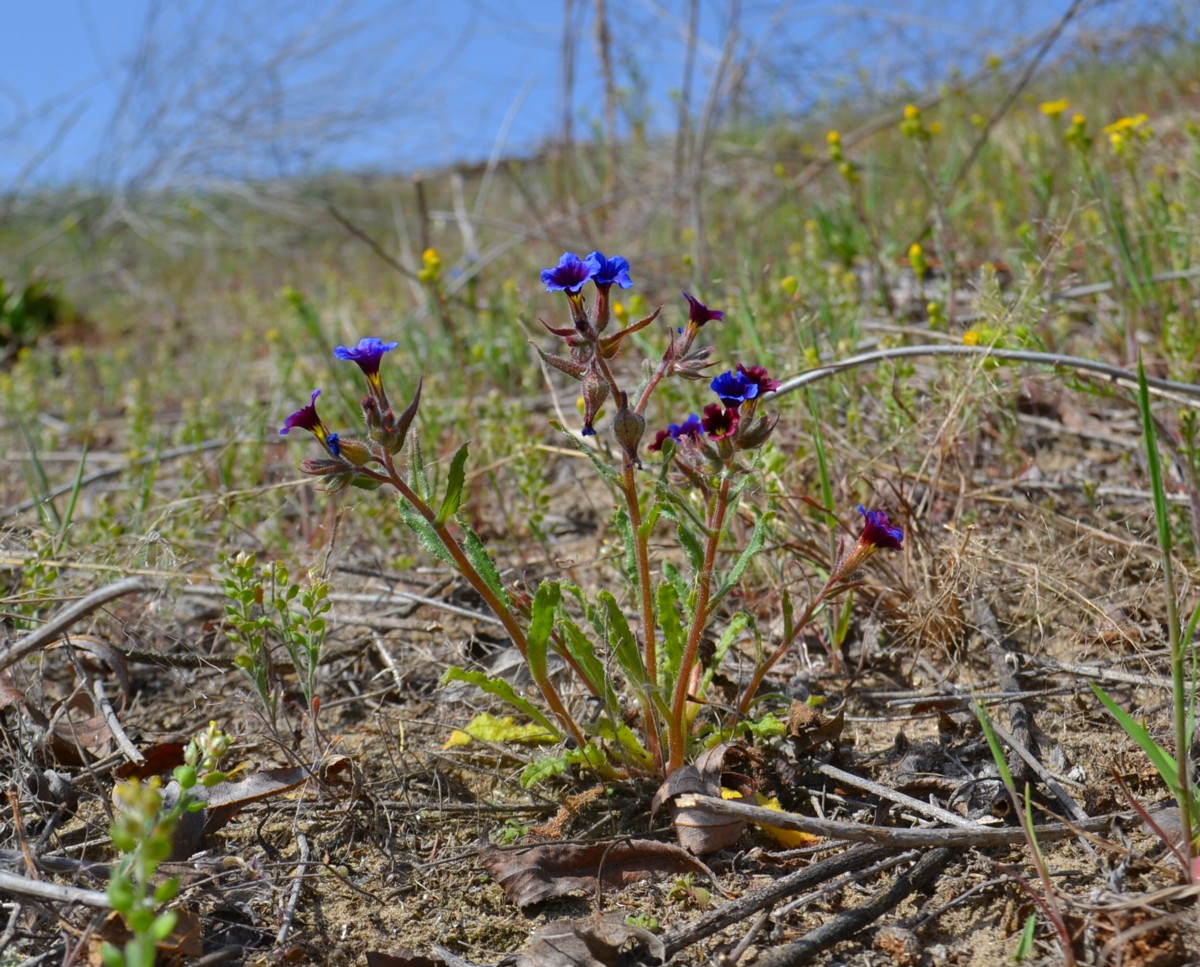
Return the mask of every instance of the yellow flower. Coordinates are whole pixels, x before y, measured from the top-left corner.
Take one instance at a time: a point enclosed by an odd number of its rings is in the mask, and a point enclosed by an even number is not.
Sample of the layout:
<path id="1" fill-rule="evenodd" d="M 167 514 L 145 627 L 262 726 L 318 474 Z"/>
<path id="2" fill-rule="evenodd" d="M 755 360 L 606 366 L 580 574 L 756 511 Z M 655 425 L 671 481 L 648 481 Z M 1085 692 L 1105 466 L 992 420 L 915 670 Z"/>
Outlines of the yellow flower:
<path id="1" fill-rule="evenodd" d="M 1115 133 L 1119 133 L 1138 129 L 1148 121 L 1148 116 L 1142 112 L 1132 117 L 1123 117 L 1111 123 L 1103 128 L 1103 133 L 1111 135 Z"/>
<path id="2" fill-rule="evenodd" d="M 939 121 L 934 121 L 929 124 L 928 129 L 929 133 L 932 135 L 940 134 L 943 129 L 943 124 Z"/>
<path id="3" fill-rule="evenodd" d="M 428 248 L 423 252 L 422 257 L 423 267 L 418 273 L 418 278 L 420 282 L 427 283 L 435 280 L 439 277 L 442 263 L 438 252 L 433 248 Z"/>
<path id="4" fill-rule="evenodd" d="M 1062 98 L 1057 100 L 1042 102 L 1039 107 L 1040 112 L 1049 117 L 1055 118 L 1063 114 L 1069 106 L 1069 99 Z"/>
<path id="5" fill-rule="evenodd" d="M 826 138 L 827 142 L 831 147 L 840 144 L 840 133 L 836 130 L 830 130 L 827 134 Z"/>
<path id="6" fill-rule="evenodd" d="M 788 275 L 781 280 L 780 287 L 785 294 L 790 297 L 794 297 L 798 291 L 799 283 L 797 278 L 793 275 Z"/>
<path id="7" fill-rule="evenodd" d="M 618 301 L 614 301 L 611 307 L 613 316 L 623 323 L 628 317 L 628 310 L 624 304 Z"/>
<path id="8" fill-rule="evenodd" d="M 978 346 L 980 339 L 980 335 L 976 330 L 972 329 L 963 334 L 963 344 L 969 346 Z"/>
<path id="9" fill-rule="evenodd" d="M 920 110 L 916 105 L 909 103 L 904 107 L 904 118 L 910 121 L 919 119 L 920 115 Z"/>

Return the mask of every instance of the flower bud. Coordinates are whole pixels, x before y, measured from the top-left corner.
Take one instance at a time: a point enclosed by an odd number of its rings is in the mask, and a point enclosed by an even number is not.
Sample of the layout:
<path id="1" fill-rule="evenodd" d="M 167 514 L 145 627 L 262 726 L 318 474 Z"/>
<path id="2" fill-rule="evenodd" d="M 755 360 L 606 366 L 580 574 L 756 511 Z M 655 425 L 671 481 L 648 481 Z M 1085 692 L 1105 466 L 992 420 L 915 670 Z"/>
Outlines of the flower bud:
<path id="1" fill-rule="evenodd" d="M 643 416 L 629 408 L 627 394 L 622 390 L 619 409 L 612 423 L 613 434 L 626 456 L 627 465 L 642 467 L 637 451 L 645 429 L 646 422 Z"/>
<path id="2" fill-rule="evenodd" d="M 581 433 L 585 436 L 595 436 L 595 431 L 593 424 L 599 412 L 600 408 L 608 396 L 608 385 L 600 375 L 594 370 L 589 370 L 582 382 L 582 397 L 584 404 L 584 425 Z"/>

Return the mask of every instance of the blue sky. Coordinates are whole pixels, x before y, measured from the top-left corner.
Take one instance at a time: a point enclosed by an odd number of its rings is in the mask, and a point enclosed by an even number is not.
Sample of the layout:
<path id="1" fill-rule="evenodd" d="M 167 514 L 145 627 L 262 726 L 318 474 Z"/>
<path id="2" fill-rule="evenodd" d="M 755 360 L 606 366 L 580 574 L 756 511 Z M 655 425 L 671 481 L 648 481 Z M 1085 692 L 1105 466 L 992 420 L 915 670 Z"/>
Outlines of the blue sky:
<path id="1" fill-rule="evenodd" d="M 503 134 L 509 150 L 529 150 L 562 129 L 562 53 L 565 0 L 157 0 L 6 0 L 0 17 L 0 190 L 75 181 L 143 187 L 249 177 L 288 176 L 333 169 L 408 171 L 485 158 Z M 737 56 L 750 67 L 748 78 L 756 106 L 794 114 L 855 87 L 882 90 L 902 79 L 918 87 L 954 62 L 973 72 L 990 52 L 1000 53 L 1056 21 L 1069 0 L 916 0 L 898 4 L 741 1 Z M 674 122 L 684 64 L 685 0 L 607 0 L 619 84 L 637 98 L 653 129 L 664 130 Z M 576 80 L 572 107 L 578 136 L 602 118 L 602 84 L 593 40 L 594 1 L 572 0 Z M 702 0 L 693 111 L 699 111 L 729 30 L 730 0 Z"/>

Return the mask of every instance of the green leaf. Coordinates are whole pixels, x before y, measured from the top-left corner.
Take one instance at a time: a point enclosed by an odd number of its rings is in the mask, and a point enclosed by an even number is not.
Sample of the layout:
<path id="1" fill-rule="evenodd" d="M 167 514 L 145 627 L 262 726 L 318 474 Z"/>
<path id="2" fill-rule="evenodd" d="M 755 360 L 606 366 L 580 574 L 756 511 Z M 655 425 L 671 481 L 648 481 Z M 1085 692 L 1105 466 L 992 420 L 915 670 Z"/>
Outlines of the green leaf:
<path id="1" fill-rule="evenodd" d="M 428 551 L 444 563 L 456 569 L 456 563 L 434 529 L 433 525 L 422 516 L 418 511 L 401 496 L 397 496 L 396 501 L 397 508 L 403 522 L 416 536 L 420 544 Z"/>
<path id="2" fill-rule="evenodd" d="M 560 740 L 556 733 L 548 731 L 536 722 L 518 723 L 510 716 L 499 717 L 487 712 L 482 712 L 461 729 L 454 730 L 443 748 L 466 745 L 475 740 L 498 744 L 539 745 L 552 744 Z"/>
<path id="3" fill-rule="evenodd" d="M 766 512 L 759 517 L 756 523 L 750 539 L 726 577 L 720 589 L 711 599 L 710 608 L 714 605 L 728 592 L 737 585 L 748 566 L 753 559 L 761 550 L 764 545 L 770 525 L 774 518 L 773 512 Z"/>
<path id="4" fill-rule="evenodd" d="M 547 651 L 550 634 L 554 627 L 555 615 L 561 600 L 561 587 L 557 581 L 543 580 L 536 591 L 532 605 L 532 615 L 527 634 L 528 663 L 535 682 L 543 682 L 547 680 Z"/>
<path id="5" fill-rule="evenodd" d="M 1149 474 L 1160 547 L 1164 555 L 1169 555 L 1171 550 L 1170 514 L 1164 485 L 1156 432 L 1150 402 L 1144 367 L 1139 356 L 1137 375 L 1138 375 L 1138 402 L 1142 420 L 1147 456 L 1147 469 Z"/>
<path id="6" fill-rule="evenodd" d="M 411 433 L 408 438 L 408 461 L 409 483 L 413 490 L 423 501 L 428 502 L 433 495 L 426 471 L 423 453 L 417 433 Z"/>
<path id="7" fill-rule="evenodd" d="M 662 645 L 658 675 L 663 694 L 671 694 L 677 676 L 685 642 L 681 615 L 678 608 L 679 596 L 676 588 L 669 580 L 663 580 L 658 585 L 656 597 L 656 617 L 658 626 L 662 632 Z"/>
<path id="8" fill-rule="evenodd" d="M 520 778 L 520 782 L 523 788 L 530 788 L 550 778 L 563 774 L 569 764 L 566 752 L 557 755 L 537 758 L 530 762 L 522 771 Z"/>
<path id="9" fill-rule="evenodd" d="M 611 695 L 611 690 L 606 680 L 605 670 L 603 665 L 596 655 L 594 643 L 579 626 L 575 620 L 568 615 L 559 615 L 559 627 L 568 651 L 582 670 L 594 692 L 607 696 Z"/>
<path id="10" fill-rule="evenodd" d="M 461 545 L 464 552 L 484 581 L 496 596 L 506 605 L 510 603 L 508 594 L 502 583 L 499 572 L 482 539 L 463 521 L 459 520 L 458 525 L 463 533 Z"/>
<path id="11" fill-rule="evenodd" d="M 769 713 L 758 719 L 747 719 L 742 723 L 746 730 L 756 738 L 763 739 L 777 737 L 786 734 L 786 723 Z"/>
<path id="12" fill-rule="evenodd" d="M 600 475 L 619 487 L 621 483 L 618 473 L 611 465 L 603 461 L 595 450 L 583 443 L 578 436 L 564 427 L 562 423 L 552 420 L 549 424 L 567 436 L 573 447 L 585 454 Z"/>
<path id="13" fill-rule="evenodd" d="M 636 555 L 635 537 L 630 517 L 625 507 L 620 507 L 613 513 L 613 525 L 622 538 L 624 552 L 621 563 L 626 579 L 637 587 L 639 578 Z"/>
<path id="14" fill-rule="evenodd" d="M 1156 742 L 1145 727 L 1139 723 L 1122 708 L 1096 683 L 1088 682 L 1097 697 L 1124 730 L 1147 755 L 1172 793 L 1178 795 L 1180 791 L 1179 782 L 1179 771 L 1175 758 Z"/>
<path id="15" fill-rule="evenodd" d="M 562 733 L 543 712 L 522 696 L 516 693 L 511 684 L 501 679 L 492 677 L 483 672 L 463 669 L 453 665 L 443 675 L 441 681 L 443 685 L 452 681 L 460 681 L 475 685 L 486 693 L 501 699 L 524 714 L 561 739 Z"/>
<path id="16" fill-rule="evenodd" d="M 688 558 L 690 565 L 696 573 L 702 572 L 704 564 L 704 552 L 702 544 L 694 532 L 682 521 L 677 519 L 677 534 L 680 544 Z"/>
<path id="17" fill-rule="evenodd" d="M 687 579 L 675 564 L 669 561 L 664 561 L 661 566 L 662 577 L 669 582 L 675 590 L 677 597 L 681 602 L 687 600 L 689 596 L 689 583 Z"/>
<path id="18" fill-rule="evenodd" d="M 443 524 L 456 513 L 461 505 L 466 476 L 465 469 L 468 454 L 469 444 L 463 444 L 453 457 L 449 469 L 447 489 L 437 516 L 437 524 Z"/>
<path id="19" fill-rule="evenodd" d="M 644 667 L 638 644 L 625 616 L 614 596 L 606 590 L 601 590 L 597 596 L 597 600 L 603 612 L 607 629 L 607 640 L 620 667 L 635 686 L 642 687 L 648 684 L 647 671 Z"/>

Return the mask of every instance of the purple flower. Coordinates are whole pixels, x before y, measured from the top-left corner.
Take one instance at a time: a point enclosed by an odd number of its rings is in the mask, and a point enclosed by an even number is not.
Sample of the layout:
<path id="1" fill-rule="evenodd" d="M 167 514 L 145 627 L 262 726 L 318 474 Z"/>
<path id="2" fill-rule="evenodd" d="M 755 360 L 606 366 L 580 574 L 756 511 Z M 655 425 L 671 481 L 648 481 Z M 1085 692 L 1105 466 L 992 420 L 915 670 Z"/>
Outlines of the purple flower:
<path id="1" fill-rule="evenodd" d="M 310 403 L 288 416 L 279 432 L 282 435 L 287 435 L 291 429 L 298 427 L 312 432 L 325 449 L 334 456 L 338 456 L 340 452 L 338 435 L 330 432 L 321 420 L 316 411 L 316 399 L 321 393 L 321 389 L 314 389 L 311 394 Z"/>
<path id="2" fill-rule="evenodd" d="M 740 418 L 737 408 L 729 407 L 724 408 L 719 404 L 710 404 L 704 408 L 702 423 L 703 430 L 711 439 L 721 439 L 733 436 L 736 432 Z"/>
<path id="3" fill-rule="evenodd" d="M 656 433 L 654 442 L 647 448 L 652 451 L 660 451 L 664 442 L 668 438 L 677 441 L 687 438 L 697 439 L 702 435 L 703 429 L 700 418 L 694 414 L 690 414 L 682 424 L 670 424 L 667 429 L 660 430 Z"/>
<path id="4" fill-rule="evenodd" d="M 721 321 L 724 317 L 724 311 L 711 309 L 685 291 L 683 295 L 689 304 L 689 314 L 688 325 L 697 330 L 710 321 Z"/>
<path id="5" fill-rule="evenodd" d="M 759 390 L 757 383 L 748 378 L 743 372 L 726 371 L 712 380 L 711 387 L 725 405 L 735 409 L 742 403 L 757 397 Z"/>
<path id="6" fill-rule="evenodd" d="M 368 377 L 374 376 L 378 373 L 382 356 L 398 346 L 398 342 L 385 343 L 377 337 L 365 337 L 359 340 L 358 346 L 351 348 L 340 346 L 334 349 L 333 353 L 336 358 L 355 362 Z"/>
<path id="7" fill-rule="evenodd" d="M 322 391 L 318 389 L 314 389 L 311 394 L 311 399 L 309 404 L 287 417 L 283 426 L 279 431 L 280 435 L 287 435 L 291 429 L 298 427 L 316 433 L 323 425 L 316 411 L 315 401 Z"/>
<path id="8" fill-rule="evenodd" d="M 627 289 L 634 285 L 629 273 L 630 267 L 628 261 L 624 257 L 616 256 L 609 259 L 602 252 L 596 251 L 587 256 L 587 262 L 594 261 L 599 265 L 592 278 L 597 286 L 608 286 L 616 283 L 621 289 Z"/>
<path id="9" fill-rule="evenodd" d="M 881 510 L 867 510 L 860 504 L 857 508 L 859 514 L 863 515 L 865 519 L 864 528 L 859 538 L 859 544 L 867 544 L 877 548 L 902 549 L 902 544 L 904 533 L 901 527 L 891 525 L 888 514 Z"/>
<path id="10" fill-rule="evenodd" d="M 766 393 L 776 391 L 780 385 L 780 381 L 770 378 L 766 369 L 761 366 L 746 367 L 739 363 L 737 367 L 738 374 L 745 378 L 747 382 L 753 383 L 757 388 L 757 393 L 753 398 L 761 396 Z"/>
<path id="11" fill-rule="evenodd" d="M 672 436 L 669 429 L 664 429 L 656 432 L 654 440 L 648 447 L 649 451 L 657 452 L 661 451 L 663 443 Z"/>
<path id="12" fill-rule="evenodd" d="M 546 286 L 546 292 L 564 291 L 572 295 L 577 294 L 586 282 L 600 271 L 601 266 L 596 257 L 598 253 L 594 253 L 582 260 L 573 252 L 565 252 L 560 258 L 558 266 L 541 270 L 541 280 Z"/>

